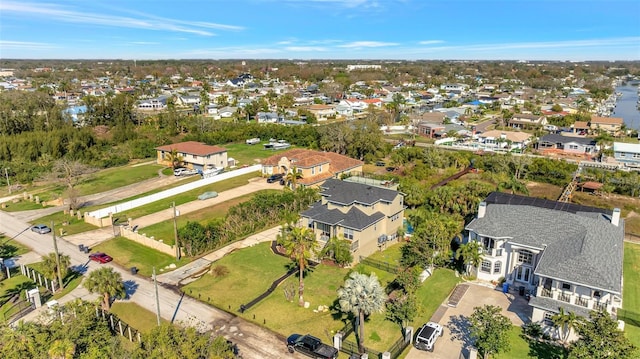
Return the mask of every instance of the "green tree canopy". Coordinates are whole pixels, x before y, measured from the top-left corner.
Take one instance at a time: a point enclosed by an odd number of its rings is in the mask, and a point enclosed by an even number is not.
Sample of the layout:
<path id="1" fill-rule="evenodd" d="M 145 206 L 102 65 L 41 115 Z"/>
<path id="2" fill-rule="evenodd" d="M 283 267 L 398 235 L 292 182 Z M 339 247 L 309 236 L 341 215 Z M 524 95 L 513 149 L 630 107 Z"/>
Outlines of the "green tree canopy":
<path id="1" fill-rule="evenodd" d="M 482 307 L 475 307 L 474 311 L 470 317 L 470 333 L 475 342 L 475 345 L 479 351 L 486 359 L 491 355 L 506 351 L 510 349 L 509 334 L 512 325 L 509 319 L 501 314 L 501 307 L 490 305 L 486 305 Z"/>

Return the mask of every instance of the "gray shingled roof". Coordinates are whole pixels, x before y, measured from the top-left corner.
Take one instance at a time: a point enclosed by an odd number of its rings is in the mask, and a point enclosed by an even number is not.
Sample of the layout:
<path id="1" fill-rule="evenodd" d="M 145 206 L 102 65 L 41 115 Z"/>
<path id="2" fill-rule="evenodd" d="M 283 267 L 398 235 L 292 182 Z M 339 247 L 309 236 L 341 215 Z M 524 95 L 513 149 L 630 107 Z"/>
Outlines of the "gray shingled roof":
<path id="1" fill-rule="evenodd" d="M 529 305 L 538 308 L 556 313 L 559 313 L 559 308 L 563 308 L 565 313 L 573 312 L 575 314 L 589 319 L 590 309 L 583 307 L 574 305 L 560 301 L 545 297 L 538 297 L 532 296 L 529 301 Z"/>
<path id="2" fill-rule="evenodd" d="M 571 142 L 577 143 L 583 145 L 596 145 L 595 139 L 591 138 L 573 137 L 569 136 L 565 136 L 558 134 L 548 134 L 541 137 L 540 142 L 544 142 L 566 144 Z"/>
<path id="3" fill-rule="evenodd" d="M 351 205 L 357 202 L 363 204 L 372 205 L 380 201 L 392 202 L 399 193 L 393 190 L 359 183 L 343 181 L 338 179 L 328 179 L 321 186 L 322 190 L 321 195 L 331 202 L 339 203 L 343 205 Z"/>
<path id="4" fill-rule="evenodd" d="M 574 213 L 563 211 L 524 205 L 488 204 L 484 218 L 475 219 L 465 227 L 481 235 L 497 238 L 508 238 L 509 242 L 533 247 L 541 249 L 545 248 L 534 274 L 584 285 L 621 294 L 624 228 L 624 220 L 620 219 L 619 227 L 610 223 L 610 216 L 601 213 L 589 212 L 578 212 Z"/>
<path id="5" fill-rule="evenodd" d="M 301 216 L 309 218 L 317 222 L 324 223 L 331 225 L 337 225 L 361 231 L 386 217 L 384 214 L 380 212 L 373 213 L 372 215 L 368 215 L 356 208 L 351 208 L 346 214 L 337 209 L 328 209 L 328 205 L 324 205 L 320 202 L 316 202 L 308 210 L 301 212 Z"/>

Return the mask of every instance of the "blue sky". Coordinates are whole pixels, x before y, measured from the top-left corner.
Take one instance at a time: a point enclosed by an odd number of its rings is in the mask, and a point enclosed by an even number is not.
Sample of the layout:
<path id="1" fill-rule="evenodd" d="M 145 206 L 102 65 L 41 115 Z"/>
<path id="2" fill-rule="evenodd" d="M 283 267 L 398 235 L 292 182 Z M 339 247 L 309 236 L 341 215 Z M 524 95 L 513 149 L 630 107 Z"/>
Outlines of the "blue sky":
<path id="1" fill-rule="evenodd" d="M 55 1 L 21 0 L 0 0 L 0 58 L 67 59 L 394 59 L 402 60 L 435 59 L 492 60 L 496 59 L 531 60 L 640 60 L 640 0 L 369 0 L 59 0 Z"/>

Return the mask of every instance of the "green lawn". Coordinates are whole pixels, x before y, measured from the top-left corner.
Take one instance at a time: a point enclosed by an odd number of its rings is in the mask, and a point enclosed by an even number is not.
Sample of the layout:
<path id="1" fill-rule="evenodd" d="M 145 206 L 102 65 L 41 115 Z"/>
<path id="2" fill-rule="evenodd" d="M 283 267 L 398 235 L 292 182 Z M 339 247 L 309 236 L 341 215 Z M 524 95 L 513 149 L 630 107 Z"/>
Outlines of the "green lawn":
<path id="1" fill-rule="evenodd" d="M 283 257 L 272 254 L 267 243 L 264 243 L 237 251 L 226 256 L 213 264 L 226 266 L 229 272 L 225 277 L 217 278 L 210 273 L 182 288 L 186 294 L 235 313 L 244 318 L 265 326 L 283 335 L 288 335 L 293 332 L 301 332 L 310 333 L 326 341 L 330 341 L 333 334 L 344 326 L 344 317 L 339 311 L 335 311 L 338 287 L 342 286 L 349 272 L 348 269 L 325 265 L 319 265 L 305 277 L 304 299 L 311 304 L 309 308 L 299 307 L 297 297 L 298 279 L 296 275 L 289 277 L 269 296 L 242 314 L 237 312 L 241 304 L 247 303 L 265 291 L 271 283 L 286 271 L 285 267 L 290 261 Z M 419 296 L 422 300 L 420 315 L 415 322 L 421 324 L 430 318 L 434 311 L 448 295 L 458 281 L 452 270 L 439 270 L 421 286 Z M 370 316 L 365 324 L 366 346 L 379 351 L 386 351 L 401 335 L 399 325 L 385 320 L 385 315 L 376 313 Z M 365 272 L 375 272 L 383 286 L 394 279 L 394 275 L 371 267 L 362 266 Z M 285 296 L 285 290 L 295 293 L 292 301 L 288 301 Z M 335 309 L 327 311 L 313 311 L 322 305 Z M 355 340 L 352 336 L 348 340 Z"/>
<path id="2" fill-rule="evenodd" d="M 396 243 L 381 251 L 377 251 L 367 258 L 389 263 L 395 265 L 399 265 L 401 256 L 402 256 L 401 251 L 402 243 Z"/>
<path id="3" fill-rule="evenodd" d="M 60 230 L 63 230 L 64 235 L 71 235 L 97 229 L 97 227 L 84 221 L 84 219 L 78 219 L 76 215 L 72 216 L 61 211 L 31 221 L 32 224 L 45 224 L 50 227 L 53 220 L 54 224 L 54 228 L 56 235 L 60 235 Z"/>
<path id="4" fill-rule="evenodd" d="M 8 258 L 21 255 L 26 253 L 30 251 L 30 249 L 24 245 L 8 238 L 4 235 L 0 233 L 0 258 Z"/>
<path id="5" fill-rule="evenodd" d="M 193 222 L 194 221 L 199 222 L 204 225 L 214 219 L 219 218 L 224 218 L 227 212 L 231 207 L 248 200 L 256 194 L 252 193 L 220 203 L 211 206 L 194 212 L 178 216 L 177 219 L 177 227 L 180 228 L 186 225 L 189 221 Z M 174 245 L 174 227 L 172 221 L 165 221 L 145 227 L 139 229 L 140 233 L 144 233 L 148 236 L 154 236 L 156 240 L 162 239 L 167 244 Z M 274 191 L 276 190 L 266 190 L 260 192 Z"/>
<path id="6" fill-rule="evenodd" d="M 170 269 L 164 268 L 173 263 L 178 267 L 188 263 L 190 259 L 183 256 L 179 261 L 175 261 L 175 257 L 155 250 L 135 242 L 123 237 L 118 237 L 101 243 L 92 248 L 92 252 L 104 252 L 108 254 L 112 257 L 114 262 L 127 269 L 134 266 L 138 268 L 139 272 L 138 274 L 147 277 L 151 277 L 153 266 L 158 274 Z"/>
<path id="7" fill-rule="evenodd" d="M 18 309 L 14 304 L 9 302 L 15 295 L 20 295 L 23 299 L 25 289 L 35 288 L 35 283 L 25 276 L 21 275 L 14 275 L 12 278 L 6 279 L 0 282 L 0 321 L 3 322 L 10 316 L 14 314 Z"/>
<path id="8" fill-rule="evenodd" d="M 158 176 L 158 171 L 164 167 L 156 164 L 135 165 L 130 165 L 102 170 L 91 175 L 78 184 L 76 187 L 80 195 L 85 195 L 103 192 L 132 184 L 156 177 Z"/>
<path id="9" fill-rule="evenodd" d="M 156 314 L 142 307 L 135 303 L 126 301 L 115 301 L 111 308 L 111 312 L 119 317 L 123 321 L 125 322 L 133 328 L 143 333 L 147 333 L 157 326 L 157 318 Z M 168 321 L 161 318 L 161 323 L 167 323 Z"/>
<path id="10" fill-rule="evenodd" d="M 625 331 L 628 337 L 635 346 L 640 347 L 640 244 L 636 244 L 624 242 L 624 270 L 623 311 L 625 318 Z"/>
<path id="11" fill-rule="evenodd" d="M 211 184 L 164 199 L 142 206 L 135 208 L 123 213 L 117 214 L 122 218 L 137 218 L 169 208 L 172 202 L 178 205 L 197 200 L 197 196 L 204 192 L 211 191 L 221 192 L 247 184 L 249 180 L 256 177 L 258 173 L 252 173 L 240 176 L 239 176 Z"/>
<path id="12" fill-rule="evenodd" d="M 269 150 L 265 150 L 263 144 L 269 140 L 268 138 L 262 138 L 262 142 L 260 144 L 252 145 L 248 145 L 245 143 L 237 143 L 225 144 L 223 147 L 227 149 L 228 153 L 228 157 L 236 159 L 238 165 L 254 165 L 260 163 L 259 161 L 272 155 L 286 151 L 287 150 L 281 150 L 275 151 Z"/>
<path id="13" fill-rule="evenodd" d="M 6 207 L 1 210 L 8 212 L 14 212 L 39 209 L 50 207 L 51 206 L 43 206 L 43 204 L 30 201 L 29 199 L 24 200 L 20 197 L 19 202 L 15 203 L 13 201 L 5 202 Z"/>
<path id="14" fill-rule="evenodd" d="M 497 359 L 527 358 L 546 359 L 557 359 L 564 358 L 566 354 L 562 347 L 551 345 L 545 343 L 528 340 L 521 335 L 522 331 L 521 327 L 516 326 L 512 326 L 509 333 L 510 349 L 509 351 L 491 357 Z"/>

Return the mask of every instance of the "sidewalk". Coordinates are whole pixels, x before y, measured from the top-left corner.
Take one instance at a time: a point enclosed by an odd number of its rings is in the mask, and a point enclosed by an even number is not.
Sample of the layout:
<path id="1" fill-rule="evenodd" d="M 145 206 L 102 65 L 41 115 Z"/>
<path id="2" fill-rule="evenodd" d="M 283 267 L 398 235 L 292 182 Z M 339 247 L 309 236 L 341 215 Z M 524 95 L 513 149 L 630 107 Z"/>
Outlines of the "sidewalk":
<path id="1" fill-rule="evenodd" d="M 232 243 L 184 266 L 176 269 L 170 272 L 161 274 L 157 276 L 157 281 L 164 283 L 177 286 L 186 284 L 197 279 L 191 276 L 197 273 L 207 267 L 212 263 L 235 250 L 253 246 L 253 245 L 264 242 L 269 242 L 275 240 L 280 230 L 280 226 L 276 226 L 259 233 L 250 236 L 243 240 Z"/>

